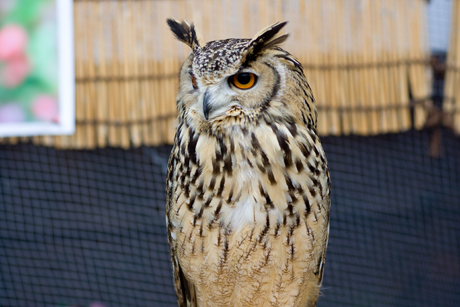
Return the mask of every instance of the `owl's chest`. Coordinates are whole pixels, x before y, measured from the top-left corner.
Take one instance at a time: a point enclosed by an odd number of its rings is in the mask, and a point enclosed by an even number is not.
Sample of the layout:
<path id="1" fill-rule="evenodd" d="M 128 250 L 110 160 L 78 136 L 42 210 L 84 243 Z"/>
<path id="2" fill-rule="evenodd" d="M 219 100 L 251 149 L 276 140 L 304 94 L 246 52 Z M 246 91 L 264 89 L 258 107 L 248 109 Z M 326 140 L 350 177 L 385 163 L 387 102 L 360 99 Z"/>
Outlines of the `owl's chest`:
<path id="1" fill-rule="evenodd" d="M 210 224 L 217 221 L 224 224 L 234 232 L 248 223 L 264 223 L 267 209 L 276 212 L 277 218 L 281 219 L 282 211 L 286 206 L 286 185 L 284 185 L 283 154 L 272 131 L 259 128 L 259 131 L 243 131 L 237 128 L 225 137 L 219 138 L 201 134 L 192 144 L 188 143 L 183 145 L 184 150 L 180 151 L 177 168 L 185 171 L 176 173 L 176 186 L 175 193 L 177 201 L 175 204 L 179 209 L 178 213 L 186 214 L 193 214 L 195 221 L 202 219 Z M 283 184 L 277 184 L 275 177 Z M 191 152 L 195 159 L 189 158 Z"/>
<path id="2" fill-rule="evenodd" d="M 316 291 L 318 280 L 311 265 L 318 256 L 314 250 L 315 243 L 313 237 L 308 235 L 310 230 L 306 229 L 306 224 L 302 224 L 295 228 L 282 225 L 276 226 L 276 217 L 267 215 L 263 223 L 247 223 L 233 229 L 222 223 L 217 224 L 210 228 L 205 225 L 206 230 L 200 235 L 201 223 L 185 225 L 179 237 L 178 252 L 179 262 L 188 280 L 192 281 L 204 306 L 301 306 L 309 299 L 307 295 L 313 295 Z"/>
<path id="3" fill-rule="evenodd" d="M 200 226 L 199 233 L 201 235 L 216 225 L 224 225 L 227 231 L 234 234 L 247 225 L 255 225 L 265 227 L 268 217 L 272 227 L 277 224 L 298 224 L 301 217 L 309 213 L 310 209 L 322 201 L 326 192 L 327 173 L 319 171 L 311 172 L 312 164 L 301 152 L 299 141 L 290 136 L 286 128 L 280 125 L 275 131 L 267 125 L 262 125 L 254 129 L 233 129 L 224 136 L 220 137 L 204 134 L 197 135 L 189 128 L 181 131 L 182 139 L 175 152 L 174 179 L 169 183 L 173 192 L 167 216 L 177 230 L 187 223 Z"/>
<path id="4" fill-rule="evenodd" d="M 183 143 L 176 149 L 175 172 L 171 187 L 173 191 L 168 214 L 174 249 L 181 267 L 188 280 L 192 281 L 204 302 L 212 302 L 214 306 L 237 306 L 299 306 L 310 300 L 309 295 L 317 293 L 318 286 L 317 265 L 326 240 L 328 200 L 324 196 L 328 193 L 326 171 L 311 172 L 308 164 L 314 165 L 305 154 L 301 154 L 300 143 L 283 130 L 277 136 L 271 128 L 261 127 L 257 130 L 231 134 L 222 139 L 204 136 L 191 137 L 184 131 Z"/>

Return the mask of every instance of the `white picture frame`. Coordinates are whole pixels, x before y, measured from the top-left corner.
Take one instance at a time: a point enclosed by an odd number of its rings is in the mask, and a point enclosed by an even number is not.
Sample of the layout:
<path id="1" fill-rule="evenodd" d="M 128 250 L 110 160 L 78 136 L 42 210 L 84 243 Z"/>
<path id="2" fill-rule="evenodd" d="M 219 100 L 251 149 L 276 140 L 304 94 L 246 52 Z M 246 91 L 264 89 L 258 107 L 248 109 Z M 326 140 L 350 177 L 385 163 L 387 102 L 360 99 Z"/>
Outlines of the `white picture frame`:
<path id="1" fill-rule="evenodd" d="M 66 135 L 75 133 L 75 85 L 74 50 L 74 36 L 73 13 L 73 0 L 54 0 L 56 7 L 57 34 L 58 76 L 58 110 L 59 118 L 58 122 L 34 121 L 26 121 L 11 123 L 0 123 L 0 137 L 11 137 L 48 135 Z"/>

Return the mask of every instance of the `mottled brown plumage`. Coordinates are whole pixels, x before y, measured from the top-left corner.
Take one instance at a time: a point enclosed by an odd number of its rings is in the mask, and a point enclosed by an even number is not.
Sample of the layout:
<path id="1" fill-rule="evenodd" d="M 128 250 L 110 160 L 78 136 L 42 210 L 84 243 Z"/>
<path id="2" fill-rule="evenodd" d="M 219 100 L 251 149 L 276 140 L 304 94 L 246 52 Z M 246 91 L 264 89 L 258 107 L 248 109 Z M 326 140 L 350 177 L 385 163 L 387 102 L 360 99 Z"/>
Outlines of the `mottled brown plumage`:
<path id="1" fill-rule="evenodd" d="M 178 39 L 189 45 L 193 50 L 180 71 L 180 85 L 177 103 L 179 123 L 169 164 L 167 183 L 167 224 L 179 306 L 239 306 L 315 306 L 322 280 L 329 226 L 330 184 L 327 162 L 316 129 L 316 108 L 314 99 L 299 62 L 289 53 L 278 47 L 288 36 L 277 34 L 286 23 L 277 23 L 261 31 L 251 39 L 230 39 L 210 42 L 204 45 L 200 42 L 193 25 L 168 19 L 168 23 Z M 241 84 L 250 88 L 246 89 L 238 88 Z"/>

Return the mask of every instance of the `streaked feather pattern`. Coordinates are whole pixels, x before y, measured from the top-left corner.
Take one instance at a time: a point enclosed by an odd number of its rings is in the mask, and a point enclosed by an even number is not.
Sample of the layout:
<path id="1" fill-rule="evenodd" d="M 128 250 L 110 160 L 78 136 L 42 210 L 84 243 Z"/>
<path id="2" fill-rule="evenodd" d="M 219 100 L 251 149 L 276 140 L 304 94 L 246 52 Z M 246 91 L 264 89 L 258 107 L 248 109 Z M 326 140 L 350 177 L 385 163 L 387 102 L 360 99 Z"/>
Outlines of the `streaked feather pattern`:
<path id="1" fill-rule="evenodd" d="M 277 46 L 286 36 L 275 36 L 285 23 L 278 23 L 262 31 L 251 40 L 238 39 L 210 42 L 204 46 L 194 44 L 195 48 L 181 69 L 180 86 L 177 102 L 179 121 L 174 147 L 170 157 L 167 182 L 167 223 L 179 306 L 315 306 L 322 280 L 328 234 L 330 201 L 330 182 L 326 159 L 316 131 L 316 108 L 313 96 L 299 62 L 287 52 Z M 259 75 L 259 84 L 251 92 L 228 89 L 228 77 L 246 69 Z M 228 101 L 228 109 L 219 108 L 211 119 L 205 120 L 203 113 L 203 98 L 206 91 L 214 95 L 214 99 L 225 106 Z M 198 88 L 192 87 L 190 79 L 191 74 L 198 78 Z M 182 25 L 176 22 L 172 28 L 177 30 Z M 213 92 L 211 87 L 220 87 Z"/>

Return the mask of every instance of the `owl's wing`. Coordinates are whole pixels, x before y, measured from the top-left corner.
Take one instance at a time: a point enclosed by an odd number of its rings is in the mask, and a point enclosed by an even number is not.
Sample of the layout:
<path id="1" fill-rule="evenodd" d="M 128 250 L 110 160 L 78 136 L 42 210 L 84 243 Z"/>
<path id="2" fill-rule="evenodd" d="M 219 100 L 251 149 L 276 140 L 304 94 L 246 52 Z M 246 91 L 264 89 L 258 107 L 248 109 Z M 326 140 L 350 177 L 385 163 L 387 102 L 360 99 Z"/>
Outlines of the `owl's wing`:
<path id="1" fill-rule="evenodd" d="M 172 258 L 174 275 L 174 283 L 177 296 L 178 304 L 179 307 L 198 307 L 196 297 L 195 287 L 187 281 L 178 262 L 177 258 L 173 254 Z"/>
<path id="2" fill-rule="evenodd" d="M 323 280 L 324 274 L 324 270 L 326 258 L 326 252 L 329 238 L 330 220 L 330 212 L 331 200 L 330 195 L 326 195 L 323 202 L 323 208 L 327 208 L 326 209 L 327 214 L 322 218 L 326 218 L 324 222 L 326 226 L 325 233 L 326 231 L 325 237 L 326 235 L 324 242 L 324 247 L 322 251 L 322 253 L 318 261 L 317 267 L 315 272 L 315 276 L 316 274 L 318 278 L 318 285 L 321 286 Z"/>
<path id="3" fill-rule="evenodd" d="M 168 237 L 172 262 L 174 278 L 174 285 L 176 292 L 179 307 L 198 307 L 196 298 L 196 294 L 194 285 L 188 282 L 184 275 L 177 258 L 176 247 L 176 243 L 171 234 L 172 234 L 173 230 L 168 220 Z M 167 199 L 166 208 L 167 220 L 170 209 L 173 205 L 174 199 L 173 194 L 174 180 L 175 160 L 174 155 L 172 153 L 168 164 L 167 185 L 166 191 Z M 174 147 L 172 152 L 174 153 Z"/>

